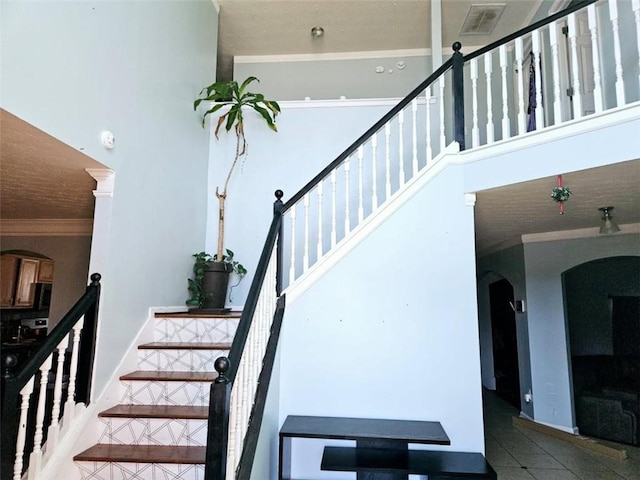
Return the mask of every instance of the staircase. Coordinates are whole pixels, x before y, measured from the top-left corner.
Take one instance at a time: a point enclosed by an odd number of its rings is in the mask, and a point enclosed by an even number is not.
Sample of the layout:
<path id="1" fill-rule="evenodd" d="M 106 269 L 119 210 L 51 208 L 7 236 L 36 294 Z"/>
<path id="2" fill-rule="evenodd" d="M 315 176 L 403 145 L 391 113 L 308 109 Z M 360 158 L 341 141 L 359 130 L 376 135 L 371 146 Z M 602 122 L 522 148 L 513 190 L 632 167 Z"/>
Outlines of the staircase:
<path id="1" fill-rule="evenodd" d="M 194 315 L 187 313 L 156 314 L 154 342 L 138 346 L 138 370 L 122 376 L 120 404 L 100 413 L 99 417 L 104 426 L 98 443 L 73 458 L 82 478 L 99 480 L 124 479 L 204 479 L 209 392 L 210 384 L 217 375 L 213 366 L 216 357 L 227 355 L 240 318 L 239 311 L 224 315 Z"/>

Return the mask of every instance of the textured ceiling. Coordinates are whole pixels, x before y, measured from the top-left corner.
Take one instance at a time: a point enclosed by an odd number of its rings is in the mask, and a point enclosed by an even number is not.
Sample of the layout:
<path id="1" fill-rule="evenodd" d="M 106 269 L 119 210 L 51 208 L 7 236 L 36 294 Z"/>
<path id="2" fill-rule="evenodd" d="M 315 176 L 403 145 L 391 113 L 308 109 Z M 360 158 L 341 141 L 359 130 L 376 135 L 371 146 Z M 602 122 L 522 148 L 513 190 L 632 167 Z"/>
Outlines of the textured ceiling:
<path id="1" fill-rule="evenodd" d="M 84 168 L 104 168 L 101 164 L 0 108 L 0 217 L 4 219 L 49 219 L 93 218 L 93 191 L 96 181 L 85 172 Z"/>

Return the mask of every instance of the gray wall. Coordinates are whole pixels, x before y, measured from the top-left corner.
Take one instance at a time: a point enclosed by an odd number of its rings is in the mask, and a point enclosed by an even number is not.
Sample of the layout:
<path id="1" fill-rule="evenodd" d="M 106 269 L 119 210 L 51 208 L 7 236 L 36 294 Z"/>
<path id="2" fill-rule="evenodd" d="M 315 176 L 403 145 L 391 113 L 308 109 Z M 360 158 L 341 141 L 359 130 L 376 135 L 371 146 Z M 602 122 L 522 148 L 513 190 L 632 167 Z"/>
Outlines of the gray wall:
<path id="1" fill-rule="evenodd" d="M 563 273 L 576 266 L 592 260 L 614 256 L 629 255 L 636 256 L 640 255 L 640 235 L 636 234 L 603 235 L 592 238 L 524 244 L 524 253 L 526 272 L 526 295 L 528 306 L 528 318 L 535 420 L 571 428 L 576 425 L 573 417 L 568 338 L 562 280 Z"/>
<path id="2" fill-rule="evenodd" d="M 26 250 L 43 255 L 52 259 L 55 263 L 54 280 L 52 290 L 52 298 L 49 316 L 49 329 L 53 328 L 56 324 L 85 291 L 88 281 L 88 269 L 91 241 L 91 237 L 51 237 L 40 236 L 36 237 L 1 237 L 2 250 L 11 250 L 15 249 Z"/>
<path id="3" fill-rule="evenodd" d="M 116 172 L 110 233 L 107 242 L 98 346 L 94 387 L 100 392 L 146 318 L 149 306 L 185 304 L 186 280 L 191 271 L 192 253 L 204 249 L 209 134 L 200 127 L 200 121 L 191 106 L 200 89 L 214 80 L 217 43 L 217 14 L 211 0 L 142 2 L 120 1 L 1 2 L 2 108 L 85 153 Z M 107 152 L 99 143 L 102 130 L 113 131 L 116 141 L 116 148 Z"/>

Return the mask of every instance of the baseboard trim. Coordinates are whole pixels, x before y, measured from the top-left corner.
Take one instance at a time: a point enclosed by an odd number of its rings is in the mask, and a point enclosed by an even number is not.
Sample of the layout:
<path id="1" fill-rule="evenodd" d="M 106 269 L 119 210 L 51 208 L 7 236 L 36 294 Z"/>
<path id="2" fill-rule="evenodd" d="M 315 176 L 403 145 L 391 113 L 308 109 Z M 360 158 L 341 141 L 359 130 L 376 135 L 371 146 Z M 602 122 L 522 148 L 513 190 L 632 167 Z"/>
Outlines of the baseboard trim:
<path id="1" fill-rule="evenodd" d="M 594 451 L 601 454 L 620 460 L 624 460 L 628 457 L 626 450 L 622 448 L 616 448 L 601 444 L 595 439 L 581 435 L 576 435 L 541 424 L 534 421 L 519 417 L 513 416 L 511 422 L 515 425 L 531 429 L 568 442 L 576 446 Z"/>

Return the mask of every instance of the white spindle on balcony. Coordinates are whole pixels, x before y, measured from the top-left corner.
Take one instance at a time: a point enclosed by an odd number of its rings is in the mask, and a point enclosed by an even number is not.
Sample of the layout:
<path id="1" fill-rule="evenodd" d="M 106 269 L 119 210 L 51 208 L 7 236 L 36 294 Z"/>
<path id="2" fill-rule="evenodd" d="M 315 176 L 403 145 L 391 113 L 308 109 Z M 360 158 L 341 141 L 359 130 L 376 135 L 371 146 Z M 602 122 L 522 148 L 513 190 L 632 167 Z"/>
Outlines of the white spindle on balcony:
<path id="1" fill-rule="evenodd" d="M 559 38 L 558 33 L 559 26 L 556 21 L 549 25 L 549 33 L 552 61 L 553 96 L 554 123 L 557 124 L 561 123 L 563 119 L 562 110 L 562 101 L 560 79 Z"/>
<path id="2" fill-rule="evenodd" d="M 426 153 L 425 164 L 430 165 L 433 157 L 432 148 L 431 125 L 431 86 L 426 88 L 425 96 L 425 100 L 426 120 L 425 124 L 426 134 Z"/>
<path id="3" fill-rule="evenodd" d="M 593 81 L 594 85 L 593 93 L 594 97 L 594 108 L 596 113 L 602 112 L 604 108 L 602 90 L 602 79 L 600 71 L 600 57 L 598 45 L 599 44 L 598 33 L 598 25 L 595 4 L 590 4 L 587 9 L 588 19 L 588 24 L 590 32 L 592 49 L 592 59 L 594 75 Z M 640 0 L 632 0 L 638 3 L 640 6 Z"/>
<path id="4" fill-rule="evenodd" d="M 317 189 L 318 216 L 317 237 L 317 259 L 319 260 L 323 255 L 323 189 L 324 181 L 320 181 L 318 184 Z"/>
<path id="5" fill-rule="evenodd" d="M 303 268 L 303 272 L 307 271 L 309 267 L 309 202 L 309 193 L 306 193 L 303 200 L 304 210 L 304 233 Z"/>
<path id="6" fill-rule="evenodd" d="M 499 54 L 501 73 L 502 101 L 502 139 L 506 139 L 510 137 L 509 99 L 508 94 L 508 83 L 507 74 L 508 62 L 507 49 L 506 45 L 501 45 L 499 49 Z"/>
<path id="7" fill-rule="evenodd" d="M 417 126 L 417 119 L 418 103 L 417 98 L 414 98 L 411 103 L 412 119 L 412 177 L 416 175 L 418 171 L 418 149 Z"/>
<path id="8" fill-rule="evenodd" d="M 635 24 L 636 32 L 636 48 L 638 55 L 638 84 L 640 87 L 640 0 L 632 0 L 632 8 L 634 15 Z M 598 44 L 594 41 L 593 41 L 594 45 Z M 594 46 L 594 52 L 596 49 Z"/>
<path id="9" fill-rule="evenodd" d="M 542 91 L 541 53 L 540 29 L 532 31 L 532 48 L 533 56 L 532 60 L 534 64 L 534 73 L 536 81 L 535 84 L 535 90 L 536 106 L 535 110 L 536 130 L 543 129 L 545 124 L 544 117 L 544 113 Z"/>
<path id="10" fill-rule="evenodd" d="M 337 240 L 337 222 L 336 217 L 337 213 L 336 198 L 337 193 L 336 190 L 336 186 L 337 178 L 336 171 L 335 169 L 330 173 L 331 189 L 331 248 L 335 247 Z"/>
<path id="11" fill-rule="evenodd" d="M 403 186 L 406 180 L 405 176 L 404 161 L 404 110 L 401 110 L 398 115 L 398 145 L 399 177 L 399 185 Z"/>
<path id="12" fill-rule="evenodd" d="M 350 214 L 350 157 L 347 157 L 344 163 L 345 193 L 345 204 L 344 227 L 344 234 L 345 236 L 349 233 L 351 229 Z"/>
<path id="13" fill-rule="evenodd" d="M 526 131 L 526 112 L 525 107 L 524 84 L 524 74 L 523 76 L 524 60 L 523 55 L 524 49 L 522 37 L 518 37 L 515 42 L 515 58 L 517 77 L 518 103 L 518 135 L 523 135 Z"/>
<path id="14" fill-rule="evenodd" d="M 472 105 L 472 147 L 477 147 L 480 143 L 479 136 L 478 113 L 478 95 L 477 91 L 478 69 L 478 62 L 477 57 L 470 60 L 470 75 L 471 85 Z"/>
<path id="15" fill-rule="evenodd" d="M 290 209 L 291 233 L 291 237 L 290 260 L 290 272 L 289 270 L 290 282 L 292 282 L 296 277 L 295 267 L 296 259 L 296 204 Z"/>
<path id="16" fill-rule="evenodd" d="M 363 146 L 359 146 L 357 155 L 358 157 L 358 221 L 359 223 L 363 221 L 364 217 L 363 178 L 363 159 L 364 151 Z"/>
<path id="17" fill-rule="evenodd" d="M 372 211 L 376 210 L 378 206 L 377 185 L 377 158 L 378 134 L 377 132 L 372 135 L 371 141 L 371 151 L 372 159 L 371 163 L 372 169 Z"/>
<path id="18" fill-rule="evenodd" d="M 486 91 L 487 113 L 487 119 L 486 132 L 487 138 L 486 143 L 490 144 L 494 143 L 495 135 L 495 128 L 493 120 L 492 90 L 492 56 L 490 51 L 484 55 L 484 68 L 486 80 Z"/>
<path id="19" fill-rule="evenodd" d="M 625 97 L 623 73 L 622 59 L 619 28 L 618 9 L 617 0 L 609 0 L 608 4 L 613 35 L 614 54 L 615 64 L 616 79 L 615 83 L 617 106 L 621 106 L 625 105 Z"/>
<path id="20" fill-rule="evenodd" d="M 391 196 L 391 179 L 390 156 L 391 155 L 390 148 L 390 141 L 391 131 L 390 124 L 388 121 L 385 125 L 385 194 L 386 192 L 385 200 Z"/>
<path id="21" fill-rule="evenodd" d="M 578 31 L 577 27 L 576 14 L 573 13 L 568 16 L 568 27 L 571 57 L 571 69 L 573 73 L 572 78 L 573 79 L 572 90 L 573 119 L 577 119 L 583 116 L 582 100 L 580 78 L 580 70 L 577 40 Z"/>

